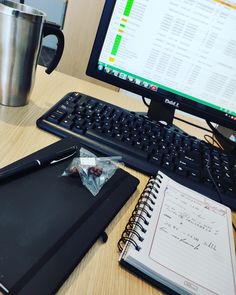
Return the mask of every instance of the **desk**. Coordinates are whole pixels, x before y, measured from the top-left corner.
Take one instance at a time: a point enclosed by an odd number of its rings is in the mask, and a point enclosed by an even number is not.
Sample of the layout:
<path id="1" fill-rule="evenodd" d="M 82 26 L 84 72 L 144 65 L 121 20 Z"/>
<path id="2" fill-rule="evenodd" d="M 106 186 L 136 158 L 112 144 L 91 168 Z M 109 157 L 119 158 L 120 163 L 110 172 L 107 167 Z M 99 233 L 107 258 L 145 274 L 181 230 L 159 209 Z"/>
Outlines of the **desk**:
<path id="1" fill-rule="evenodd" d="M 145 111 L 143 103 L 132 99 L 113 91 L 101 87 L 63 74 L 58 72 L 54 72 L 49 76 L 45 74 L 43 67 L 38 67 L 35 85 L 29 104 L 26 106 L 17 108 L 0 106 L 0 151 L 1 155 L 0 160 L 0 168 L 58 140 L 58 138 L 37 128 L 35 124 L 36 120 L 63 96 L 68 92 L 73 91 L 78 91 L 121 106 L 136 111 Z M 118 263 L 119 253 L 117 249 L 117 243 L 136 203 L 140 194 L 144 188 L 147 181 L 148 177 L 127 167 L 127 170 L 141 180 L 137 190 L 120 211 L 107 228 L 107 232 L 109 237 L 107 243 L 103 244 L 101 241 L 97 241 L 71 275 L 58 292 L 58 295 L 119 295 L 142 295 L 146 294 L 151 295 L 163 294 L 155 288 L 120 267 Z M 202 138 L 205 132 L 182 123 L 180 127 L 189 133 Z M 236 223 L 236 214 L 233 213 L 234 222 Z"/>

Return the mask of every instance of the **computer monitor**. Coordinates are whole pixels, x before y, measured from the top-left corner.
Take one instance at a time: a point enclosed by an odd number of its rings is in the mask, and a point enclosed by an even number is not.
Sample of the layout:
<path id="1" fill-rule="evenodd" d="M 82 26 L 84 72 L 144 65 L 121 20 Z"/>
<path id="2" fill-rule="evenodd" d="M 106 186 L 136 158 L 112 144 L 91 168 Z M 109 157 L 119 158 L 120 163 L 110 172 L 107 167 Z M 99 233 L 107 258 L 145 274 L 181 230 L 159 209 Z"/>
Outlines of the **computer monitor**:
<path id="1" fill-rule="evenodd" d="M 172 122 L 175 108 L 232 129 L 236 129 L 236 0 L 106 0 L 87 70 L 87 75 L 151 99 L 151 104 L 148 114 L 156 119 L 165 119 L 168 123 Z"/>

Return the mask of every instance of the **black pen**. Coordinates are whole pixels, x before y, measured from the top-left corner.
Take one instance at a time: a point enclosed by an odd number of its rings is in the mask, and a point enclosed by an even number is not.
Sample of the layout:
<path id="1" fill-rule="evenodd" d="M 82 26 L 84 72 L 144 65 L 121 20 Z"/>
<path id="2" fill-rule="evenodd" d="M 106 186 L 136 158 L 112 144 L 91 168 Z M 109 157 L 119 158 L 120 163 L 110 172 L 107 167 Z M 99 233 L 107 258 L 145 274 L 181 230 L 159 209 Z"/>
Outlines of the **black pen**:
<path id="1" fill-rule="evenodd" d="M 65 160 L 75 155 L 77 151 L 77 146 L 73 146 L 71 147 L 70 147 L 52 154 L 50 154 L 46 156 L 23 164 L 18 164 L 20 165 L 13 168 L 6 169 L 4 168 L 3 167 L 0 171 L 0 182 L 12 179 L 16 177 L 33 171 L 46 166 L 52 165 Z"/>

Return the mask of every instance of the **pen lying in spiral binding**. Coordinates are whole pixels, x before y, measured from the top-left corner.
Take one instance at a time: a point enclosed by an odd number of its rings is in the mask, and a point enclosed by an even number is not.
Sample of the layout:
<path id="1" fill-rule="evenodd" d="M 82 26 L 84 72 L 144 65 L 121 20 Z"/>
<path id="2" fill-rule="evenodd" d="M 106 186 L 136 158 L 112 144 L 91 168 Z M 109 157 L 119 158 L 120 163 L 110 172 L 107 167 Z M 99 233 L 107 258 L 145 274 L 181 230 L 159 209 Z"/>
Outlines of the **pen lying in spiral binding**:
<path id="1" fill-rule="evenodd" d="M 138 252 L 141 248 L 137 241 L 141 242 L 144 240 L 144 236 L 148 228 L 146 228 L 149 224 L 149 220 L 152 215 L 153 207 L 157 198 L 159 191 L 162 175 L 158 174 L 155 178 L 151 177 L 148 182 L 140 197 L 124 230 L 118 243 L 118 248 L 121 253 L 127 243 L 128 243 L 133 245 Z M 133 238 L 136 237 L 136 239 Z"/>

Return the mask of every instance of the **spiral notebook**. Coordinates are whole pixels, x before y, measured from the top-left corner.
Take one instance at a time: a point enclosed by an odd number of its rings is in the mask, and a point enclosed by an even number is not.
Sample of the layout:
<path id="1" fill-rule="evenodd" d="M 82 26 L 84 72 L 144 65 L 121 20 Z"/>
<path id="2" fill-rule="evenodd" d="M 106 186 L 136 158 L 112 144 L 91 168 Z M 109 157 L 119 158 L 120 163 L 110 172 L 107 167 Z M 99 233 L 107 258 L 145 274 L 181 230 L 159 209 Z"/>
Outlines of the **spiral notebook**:
<path id="1" fill-rule="evenodd" d="M 179 184 L 160 172 L 155 177 L 150 179 L 138 202 L 118 244 L 121 254 L 119 262 L 131 271 L 152 283 L 169 294 L 189 294 L 214 295 L 218 294 L 231 295 L 236 295 L 236 278 L 235 255 L 232 226 L 231 213 L 229 208 Z"/>

